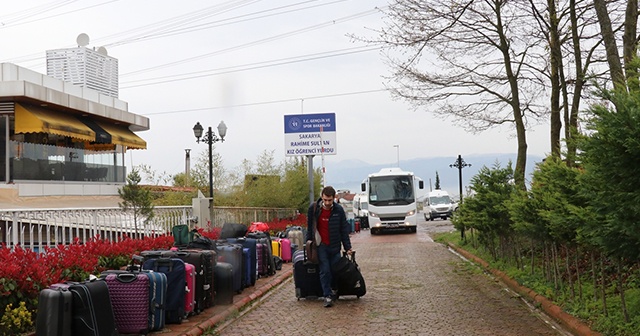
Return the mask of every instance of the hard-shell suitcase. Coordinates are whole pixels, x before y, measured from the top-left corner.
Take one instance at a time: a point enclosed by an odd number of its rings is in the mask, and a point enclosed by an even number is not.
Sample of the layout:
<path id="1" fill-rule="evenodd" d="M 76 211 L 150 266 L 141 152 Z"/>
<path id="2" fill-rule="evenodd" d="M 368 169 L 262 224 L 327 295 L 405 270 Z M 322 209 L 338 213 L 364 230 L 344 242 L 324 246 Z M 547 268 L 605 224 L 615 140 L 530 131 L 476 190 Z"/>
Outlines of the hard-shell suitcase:
<path id="1" fill-rule="evenodd" d="M 107 284 L 104 280 L 92 280 L 90 281 L 51 285 L 54 288 L 67 288 L 72 294 L 72 323 L 71 330 L 73 335 L 102 336 L 117 336 L 118 332 L 116 327 L 114 314 Z"/>
<path id="2" fill-rule="evenodd" d="M 38 306 L 36 324 L 36 336 L 71 336 L 72 306 L 72 295 L 68 288 L 60 288 L 54 289 L 46 288 L 40 291 L 38 299 Z"/>
<path id="3" fill-rule="evenodd" d="M 287 237 L 290 241 L 292 245 L 296 245 L 298 249 L 303 246 L 304 246 L 304 240 L 303 231 L 301 230 L 289 230 L 287 233 Z"/>
<path id="4" fill-rule="evenodd" d="M 292 256 L 291 241 L 287 238 L 278 238 L 279 241 L 281 245 L 281 254 L 280 256 L 283 262 L 287 263 L 292 261 Z"/>
<path id="5" fill-rule="evenodd" d="M 193 315 L 197 313 L 195 309 L 196 307 L 196 275 L 195 266 L 189 263 L 185 263 L 185 271 L 186 289 L 184 306 L 185 316 Z"/>
<path id="6" fill-rule="evenodd" d="M 146 274 L 138 273 L 123 272 L 107 274 L 104 279 L 108 287 L 117 328 L 119 333 L 128 334 L 147 334 L 150 328 L 149 323 L 150 302 L 149 293 L 150 280 Z"/>
<path id="7" fill-rule="evenodd" d="M 181 259 L 186 263 L 192 264 L 194 267 L 195 281 L 195 289 L 194 293 L 195 305 L 192 310 L 187 313 L 191 314 L 191 311 L 196 315 L 205 309 L 205 304 L 206 294 L 210 295 L 209 288 L 211 287 L 212 275 L 213 270 L 208 268 L 211 267 L 211 260 L 207 257 L 207 253 L 202 252 L 205 250 L 180 250 L 178 251 L 166 251 L 162 252 L 162 257 L 177 258 Z"/>
<path id="8" fill-rule="evenodd" d="M 272 249 L 272 255 L 275 256 L 281 257 L 281 248 L 282 250 L 281 242 L 276 238 L 271 241 L 271 247 L 272 245 L 271 251 Z"/>
<path id="9" fill-rule="evenodd" d="M 315 298 L 322 297 L 324 294 L 321 286 L 319 274 L 319 268 L 317 264 L 307 263 L 304 250 L 300 250 L 295 252 L 293 259 L 293 273 L 296 298 L 314 299 Z"/>
<path id="10" fill-rule="evenodd" d="M 193 249 L 185 249 L 180 252 L 199 253 L 202 259 L 201 265 L 202 267 L 200 271 L 196 268 L 197 273 L 202 273 L 200 278 L 200 274 L 196 274 L 196 307 L 201 313 L 201 311 L 214 305 L 215 290 L 214 287 L 214 271 L 217 260 L 217 253 L 215 250 Z M 203 282 L 199 283 L 199 278 Z"/>
<path id="11" fill-rule="evenodd" d="M 233 279 L 234 277 L 234 273 L 232 264 L 224 262 L 217 262 L 214 272 L 214 276 L 215 294 L 216 292 L 214 301 L 216 305 L 227 305 L 233 303 L 234 289 Z"/>
<path id="12" fill-rule="evenodd" d="M 268 254 L 268 249 L 264 243 L 257 243 L 256 246 L 257 261 L 256 265 L 257 269 L 257 273 L 259 277 L 264 277 L 268 276 L 268 260 L 267 262 Z"/>
<path id="13" fill-rule="evenodd" d="M 150 270 L 156 272 L 161 272 L 165 274 L 167 278 L 167 295 L 165 309 L 165 323 L 170 324 L 180 324 L 185 314 L 184 310 L 186 289 L 185 291 L 186 277 L 186 273 L 184 261 L 177 258 L 151 258 L 143 262 L 143 270 Z"/>
<path id="14" fill-rule="evenodd" d="M 269 234 L 265 232 L 254 232 L 246 234 L 248 238 L 256 238 L 258 243 L 263 243 L 267 246 L 265 259 L 267 262 L 267 273 L 263 276 L 267 276 L 275 274 L 275 264 L 272 257 L 273 256 L 272 249 L 271 238 Z"/>
<path id="15" fill-rule="evenodd" d="M 337 296 L 346 295 L 354 295 L 359 298 L 366 294 L 366 286 L 365 281 L 355 260 L 355 250 L 350 256 L 345 253 L 340 259 L 340 260 L 331 266 L 333 276 L 337 289 Z"/>
<path id="16" fill-rule="evenodd" d="M 255 238 L 249 238 L 244 237 L 240 238 L 228 238 L 227 241 L 231 243 L 238 243 L 242 244 L 243 248 L 250 248 L 249 254 L 250 258 L 249 262 L 250 264 L 250 269 L 249 271 L 251 275 L 248 281 L 248 286 L 254 286 L 258 275 L 258 260 L 257 241 Z"/>
<path id="17" fill-rule="evenodd" d="M 251 282 L 252 275 L 251 272 L 252 267 L 251 266 L 252 259 L 250 254 L 251 252 L 250 248 L 243 247 L 242 250 L 243 250 L 242 267 L 242 280 L 244 288 L 250 287 L 252 285 Z"/>
<path id="18" fill-rule="evenodd" d="M 217 245 L 218 253 L 218 262 L 225 262 L 230 263 L 233 267 L 233 278 L 234 292 L 239 293 L 243 291 L 242 281 L 242 245 L 238 244 L 220 243 Z"/>

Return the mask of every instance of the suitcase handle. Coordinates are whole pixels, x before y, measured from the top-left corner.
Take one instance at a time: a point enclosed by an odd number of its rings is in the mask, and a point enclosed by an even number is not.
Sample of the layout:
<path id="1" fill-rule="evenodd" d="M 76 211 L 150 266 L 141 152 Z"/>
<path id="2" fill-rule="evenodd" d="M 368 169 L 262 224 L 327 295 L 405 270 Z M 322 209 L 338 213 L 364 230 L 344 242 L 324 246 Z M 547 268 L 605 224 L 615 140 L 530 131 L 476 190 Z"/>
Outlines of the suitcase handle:
<path id="1" fill-rule="evenodd" d="M 124 283 L 129 283 L 133 282 L 137 279 L 137 275 L 132 273 L 121 273 L 116 275 L 116 278 L 119 282 Z"/>

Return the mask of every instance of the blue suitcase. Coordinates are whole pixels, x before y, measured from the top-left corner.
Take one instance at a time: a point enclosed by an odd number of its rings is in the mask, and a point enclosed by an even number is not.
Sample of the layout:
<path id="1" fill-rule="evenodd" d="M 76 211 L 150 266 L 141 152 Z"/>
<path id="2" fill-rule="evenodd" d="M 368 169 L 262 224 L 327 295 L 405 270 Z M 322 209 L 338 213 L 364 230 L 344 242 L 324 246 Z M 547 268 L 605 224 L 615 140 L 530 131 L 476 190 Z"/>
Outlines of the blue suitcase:
<path id="1" fill-rule="evenodd" d="M 185 264 L 183 260 L 176 258 L 151 258 L 143 262 L 143 270 L 149 270 L 155 272 L 160 272 L 165 274 L 167 279 L 167 284 L 165 312 L 165 323 L 170 324 L 180 324 L 185 315 L 185 311 L 184 306 L 186 290 L 186 273 Z"/>
<path id="2" fill-rule="evenodd" d="M 249 265 L 250 269 L 248 270 L 249 276 L 246 286 L 254 286 L 258 276 L 258 255 L 257 240 L 254 238 L 246 238 L 227 238 L 227 241 L 231 243 L 238 243 L 242 244 L 243 248 L 249 248 Z"/>

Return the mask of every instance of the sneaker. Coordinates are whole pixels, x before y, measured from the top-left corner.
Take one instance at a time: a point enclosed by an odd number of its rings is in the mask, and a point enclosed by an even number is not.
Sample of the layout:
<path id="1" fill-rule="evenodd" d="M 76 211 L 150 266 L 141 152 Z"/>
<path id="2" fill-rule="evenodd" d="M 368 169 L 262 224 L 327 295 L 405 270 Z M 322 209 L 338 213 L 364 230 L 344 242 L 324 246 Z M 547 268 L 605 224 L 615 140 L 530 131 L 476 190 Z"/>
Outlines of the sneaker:
<path id="1" fill-rule="evenodd" d="M 324 307 L 331 307 L 333 306 L 333 302 L 331 298 L 330 297 L 326 297 L 324 300 Z"/>
<path id="2" fill-rule="evenodd" d="M 337 290 L 333 290 L 332 288 L 332 291 L 331 296 L 330 296 L 332 301 L 336 301 L 338 297 L 337 294 Z"/>

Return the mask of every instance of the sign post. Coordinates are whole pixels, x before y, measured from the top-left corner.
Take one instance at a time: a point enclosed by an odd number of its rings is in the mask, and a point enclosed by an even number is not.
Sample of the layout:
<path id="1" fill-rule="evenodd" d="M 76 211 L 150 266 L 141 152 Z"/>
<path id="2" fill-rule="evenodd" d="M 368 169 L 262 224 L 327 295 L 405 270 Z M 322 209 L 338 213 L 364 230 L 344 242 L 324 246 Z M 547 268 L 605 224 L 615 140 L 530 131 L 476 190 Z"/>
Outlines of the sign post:
<path id="1" fill-rule="evenodd" d="M 309 114 L 285 115 L 284 121 L 285 139 L 285 156 L 306 156 L 308 161 L 310 190 L 310 203 L 314 201 L 313 180 L 313 156 L 318 155 L 337 155 L 336 136 L 336 122 L 335 113 L 320 113 L 318 114 Z M 323 167 L 323 176 L 324 174 L 324 165 Z"/>

